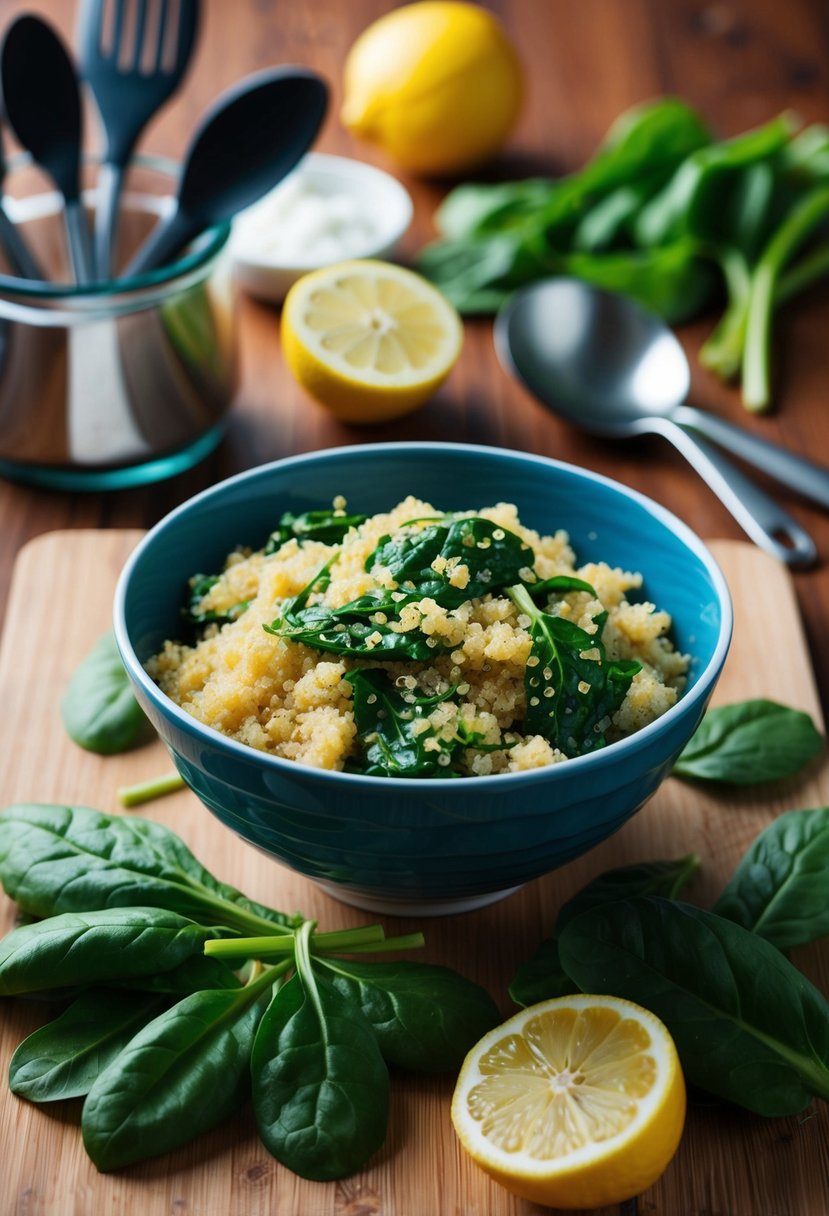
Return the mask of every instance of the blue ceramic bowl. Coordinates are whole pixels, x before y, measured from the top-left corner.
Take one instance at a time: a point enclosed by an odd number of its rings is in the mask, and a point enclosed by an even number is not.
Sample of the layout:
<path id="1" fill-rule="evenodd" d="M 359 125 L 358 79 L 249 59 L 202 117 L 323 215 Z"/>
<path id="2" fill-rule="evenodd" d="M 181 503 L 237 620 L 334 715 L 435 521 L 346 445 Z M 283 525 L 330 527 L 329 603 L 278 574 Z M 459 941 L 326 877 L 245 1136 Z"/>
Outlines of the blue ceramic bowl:
<path id="1" fill-rule="evenodd" d="M 233 477 L 185 502 L 154 527 L 134 551 L 119 580 L 114 611 L 117 642 L 139 701 L 169 749 L 180 774 L 214 815 L 248 842 L 313 879 L 341 899 L 374 910 L 426 914 L 477 907 L 579 856 L 615 832 L 654 793 L 699 722 L 727 655 L 733 614 L 724 578 L 705 546 L 681 521 L 647 498 L 603 477 L 552 460 L 495 448 L 439 443 L 400 443 L 344 447 L 285 459 Z M 580 562 L 593 559 L 644 572 L 644 596 L 672 614 L 676 647 L 693 655 L 688 687 L 674 707 L 655 723 L 599 752 L 555 766 L 514 774 L 462 779 L 390 779 L 316 770 L 251 749 L 199 723 L 169 700 L 148 677 L 141 665 L 179 630 L 185 579 L 193 571 L 219 569 L 226 554 L 240 543 L 261 547 L 283 511 L 303 512 L 345 495 L 350 510 L 370 514 L 389 508 L 410 492 L 445 510 L 467 509 L 497 501 L 516 502 L 523 523 L 546 533 L 566 528 Z"/>

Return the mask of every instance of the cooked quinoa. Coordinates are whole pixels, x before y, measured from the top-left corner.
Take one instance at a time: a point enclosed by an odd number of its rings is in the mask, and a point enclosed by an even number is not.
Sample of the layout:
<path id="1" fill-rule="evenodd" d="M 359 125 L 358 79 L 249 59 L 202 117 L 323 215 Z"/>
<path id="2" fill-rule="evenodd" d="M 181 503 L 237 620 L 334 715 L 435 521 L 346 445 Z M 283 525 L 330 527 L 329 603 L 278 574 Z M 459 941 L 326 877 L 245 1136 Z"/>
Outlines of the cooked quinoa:
<path id="1" fill-rule="evenodd" d="M 240 549 L 228 555 L 223 571 L 198 602 L 201 615 L 239 615 L 225 623 L 204 624 L 192 645 L 170 640 L 147 664 L 149 674 L 172 700 L 205 725 L 258 750 L 322 769 L 358 768 L 375 735 L 361 736 L 355 719 L 356 687 L 346 677 L 357 669 L 380 674 L 406 700 L 436 698 L 421 710 L 410 738 L 421 738 L 422 755 L 451 753 L 451 773 L 464 776 L 517 772 L 565 761 L 569 754 L 542 733 L 525 733 L 528 685 L 535 657 L 531 621 L 502 588 L 445 608 L 428 596 L 414 601 L 403 594 L 385 566 L 366 564 L 384 538 L 426 527 L 441 514 L 431 505 L 410 496 L 388 513 L 375 515 L 349 530 L 340 545 L 293 536 L 270 553 Z M 485 520 L 530 546 L 521 579 L 529 584 L 559 576 L 578 577 L 596 591 L 573 590 L 542 597 L 541 610 L 570 621 L 604 644 L 604 663 L 635 660 L 639 665 L 617 709 L 592 728 L 609 744 L 642 728 L 672 707 L 683 687 L 690 658 L 678 652 L 669 639 L 670 615 L 647 602 L 628 602 L 627 595 L 642 588 L 642 575 L 597 562 L 578 565 L 565 532 L 542 536 L 521 524 L 515 505 L 503 503 L 468 513 L 467 518 Z M 371 633 L 361 657 L 331 653 L 267 630 L 330 561 L 328 585 L 307 600 L 336 610 L 379 588 L 403 602 L 391 627 L 385 614 L 375 616 L 378 625 L 402 634 L 417 629 L 435 651 L 424 661 L 373 656 Z M 453 588 L 462 591 L 470 576 L 462 558 L 436 558 L 431 568 Z M 545 667 L 543 696 L 557 696 L 551 671 Z M 580 659 L 598 659 L 599 651 L 586 649 Z M 603 629 L 595 623 L 606 613 Z"/>

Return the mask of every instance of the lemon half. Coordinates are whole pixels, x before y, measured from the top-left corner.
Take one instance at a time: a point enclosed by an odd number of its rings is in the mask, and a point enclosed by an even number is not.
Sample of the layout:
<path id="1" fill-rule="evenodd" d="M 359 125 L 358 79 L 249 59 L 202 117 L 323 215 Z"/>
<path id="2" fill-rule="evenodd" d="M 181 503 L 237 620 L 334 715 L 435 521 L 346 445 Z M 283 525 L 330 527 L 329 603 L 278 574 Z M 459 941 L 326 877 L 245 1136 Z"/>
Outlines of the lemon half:
<path id="1" fill-rule="evenodd" d="M 457 313 L 436 288 L 414 273 L 394 264 L 362 259 L 323 268 L 299 279 L 286 296 L 282 318 L 282 347 L 287 364 L 299 383 L 341 420 L 353 423 L 376 423 L 402 416 L 425 402 L 444 380 L 459 356 L 464 332 Z"/>
<path id="2" fill-rule="evenodd" d="M 583 1209 L 619 1203 L 646 1190 L 663 1173 L 677 1149 L 684 1124 L 686 1104 L 685 1085 L 675 1046 L 667 1029 L 652 1013 L 630 1002 L 609 996 L 575 995 L 543 1002 L 522 1011 L 488 1034 L 470 1051 L 462 1067 L 452 1101 L 452 1120 L 463 1147 L 486 1172 L 517 1195 L 547 1206 Z"/>

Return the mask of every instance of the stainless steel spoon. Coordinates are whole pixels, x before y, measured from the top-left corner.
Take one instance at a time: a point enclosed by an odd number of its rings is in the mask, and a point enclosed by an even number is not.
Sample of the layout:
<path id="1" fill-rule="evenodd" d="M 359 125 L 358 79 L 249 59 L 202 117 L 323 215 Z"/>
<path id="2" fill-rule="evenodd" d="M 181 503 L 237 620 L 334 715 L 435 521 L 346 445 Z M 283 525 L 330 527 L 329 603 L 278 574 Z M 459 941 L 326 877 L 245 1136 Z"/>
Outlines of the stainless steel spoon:
<path id="1" fill-rule="evenodd" d="M 806 566 L 815 560 L 817 550 L 811 537 L 790 515 L 701 436 L 706 436 L 785 484 L 829 508 L 829 471 L 685 403 L 691 375 L 682 347 L 662 321 L 619 294 L 602 291 L 575 279 L 554 277 L 518 291 L 503 307 L 495 322 L 495 345 L 501 363 L 521 380 L 539 400 L 563 418 L 592 433 L 611 438 L 627 438 L 653 432 L 663 436 L 684 455 L 756 543 L 790 566 Z"/>

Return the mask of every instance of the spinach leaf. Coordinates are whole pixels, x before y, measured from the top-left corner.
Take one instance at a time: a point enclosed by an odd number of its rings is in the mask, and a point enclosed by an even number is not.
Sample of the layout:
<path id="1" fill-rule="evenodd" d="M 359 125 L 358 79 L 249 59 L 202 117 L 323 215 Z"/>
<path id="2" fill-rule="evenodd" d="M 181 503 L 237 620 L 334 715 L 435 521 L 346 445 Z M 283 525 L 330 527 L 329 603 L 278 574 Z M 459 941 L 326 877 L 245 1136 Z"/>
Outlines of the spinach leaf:
<path id="1" fill-rule="evenodd" d="M 212 575 L 196 574 L 189 579 L 188 586 L 187 602 L 184 612 L 185 619 L 189 624 L 199 626 L 211 623 L 224 624 L 237 620 L 249 606 L 248 601 L 242 601 L 225 610 L 202 609 L 201 604 L 209 592 L 220 580 L 221 575 Z"/>
<path id="2" fill-rule="evenodd" d="M 81 1125 L 85 1149 L 100 1171 L 114 1170 L 174 1149 L 216 1126 L 241 1106 L 248 1094 L 251 1042 L 270 993 L 273 976 L 268 972 L 254 983 L 238 991 L 201 991 L 185 998 L 141 1029 L 95 1080 L 84 1103 Z"/>
<path id="3" fill-rule="evenodd" d="M 60 705 L 61 717 L 66 730 L 72 740 L 87 750 L 108 755 L 126 751 L 151 733 L 148 721 L 134 696 L 113 635 L 109 632 L 100 638 L 71 676 Z"/>
<path id="4" fill-rule="evenodd" d="M 196 954 L 175 967 L 157 974 L 135 976 L 120 980 L 110 979 L 106 981 L 107 987 L 182 996 L 204 989 L 237 989 L 242 985 L 234 972 L 222 959 Z"/>
<path id="5" fill-rule="evenodd" d="M 515 534 L 483 518 L 469 517 L 416 529 L 402 529 L 393 535 L 383 537 L 364 565 L 369 572 L 379 565 L 388 570 L 403 592 L 433 599 L 442 607 L 450 609 L 520 581 L 521 572 L 534 564 L 534 550 Z M 465 571 L 463 579 L 458 578 L 462 567 Z M 452 579 L 464 584 L 455 586 Z"/>
<path id="6" fill-rule="evenodd" d="M 566 972 L 581 990 L 605 992 L 640 1003 L 661 1018 L 674 1038 L 687 1080 L 707 1091 L 762 1115 L 773 1117 L 801 1112 L 815 1094 L 829 1101 L 829 1006 L 815 987 L 769 942 L 724 918 L 682 903 L 653 896 L 622 900 L 584 912 L 563 929 L 559 943 L 561 962 Z"/>
<path id="7" fill-rule="evenodd" d="M 315 958 L 314 965 L 318 973 L 325 971 L 332 986 L 348 1003 L 359 1007 L 370 1024 L 385 1060 L 391 1064 L 427 1072 L 444 1072 L 458 1069 L 466 1054 L 478 1039 L 501 1020 L 498 1008 L 484 989 L 445 967 L 408 962 L 378 964 Z"/>
<path id="8" fill-rule="evenodd" d="M 205 940 L 211 937 L 225 936 L 224 929 L 203 927 L 172 912 L 147 907 L 130 907 L 80 913 L 66 913 L 14 929 L 0 941 L 0 995 L 12 995 L 77 985 L 97 985 L 171 970 L 189 958 L 202 953 Z"/>
<path id="9" fill-rule="evenodd" d="M 740 785 L 756 784 L 784 778 L 797 772 L 821 750 L 823 742 L 809 715 L 766 699 L 753 699 L 708 710 L 699 726 L 673 768 L 673 775 L 688 779 L 717 781 Z"/>
<path id="10" fill-rule="evenodd" d="M 436 654 L 453 648 L 438 639 L 427 636 L 417 626 L 403 631 L 399 629 L 399 613 L 402 608 L 423 598 L 417 593 L 395 600 L 393 592 L 376 589 L 341 607 L 332 609 L 320 604 L 297 607 L 297 601 L 290 601 L 283 610 L 282 615 L 264 628 L 269 633 L 322 650 L 345 656 L 428 661 Z"/>
<path id="11" fill-rule="evenodd" d="M 366 521 L 367 516 L 360 514 L 346 514 L 344 510 L 333 508 L 308 511 L 297 516 L 289 512 L 283 513 L 278 527 L 270 534 L 264 550 L 266 556 L 277 552 L 289 539 L 296 539 L 300 544 L 307 539 L 330 545 L 340 545 L 350 530 L 358 528 Z"/>
<path id="12" fill-rule="evenodd" d="M 357 1171 L 384 1142 L 388 1113 L 389 1075 L 374 1034 L 358 1004 L 349 1001 L 312 968 L 308 947 L 309 921 L 297 937 L 297 973 L 277 991 L 257 1030 L 251 1060 L 254 1110 L 260 1138 L 276 1159 L 304 1178 L 325 1182 Z"/>
<path id="13" fill-rule="evenodd" d="M 523 586 L 514 586 L 507 591 L 519 611 L 529 617 L 532 648 L 525 672 L 526 708 L 524 723 L 525 734 L 541 734 L 568 756 L 586 754 L 605 745 L 605 724 L 622 703 L 632 680 L 642 665 L 634 661 L 611 661 L 606 658 L 600 635 L 607 615 L 595 619 L 596 633 L 590 634 L 568 619 L 541 611 Z"/>
<path id="14" fill-rule="evenodd" d="M 545 579 L 523 584 L 533 600 L 543 597 L 548 598 L 552 595 L 558 595 L 562 596 L 574 591 L 586 592 L 596 597 L 595 588 L 589 583 L 574 576 L 555 576 Z"/>
<path id="15" fill-rule="evenodd" d="M 829 934 L 829 906 L 827 879 L 829 875 L 829 807 L 808 810 L 790 811 L 779 816 L 755 839 L 713 907 L 714 912 L 754 932 L 784 951 L 803 945 Z"/>
<path id="16" fill-rule="evenodd" d="M 9 1067 L 9 1086 L 13 1093 L 34 1102 L 45 1102 L 85 1096 L 98 1076 L 116 1057 L 138 1030 L 162 1010 L 166 1001 L 159 995 L 137 996 L 133 993 L 121 993 L 104 990 L 91 990 L 80 995 L 58 1018 L 29 1035 L 14 1052 Z"/>
<path id="17" fill-rule="evenodd" d="M 10 805 L 0 816 L 0 883 L 23 910 L 41 917 L 68 911 L 85 912 L 109 907 L 152 904 L 205 924 L 222 923 L 241 932 L 273 933 L 274 928 L 294 927 L 301 918 L 287 916 L 249 900 L 231 886 L 218 882 L 196 859 L 177 835 L 158 823 L 136 817 L 110 816 L 89 808 L 39 804 Z"/>
<path id="18" fill-rule="evenodd" d="M 579 990 L 562 966 L 559 954 L 559 937 L 566 925 L 583 912 L 626 898 L 648 895 L 656 895 L 675 900 L 699 867 L 699 858 L 690 854 L 677 860 L 661 860 L 630 865 L 602 873 L 590 882 L 561 907 L 551 936 L 542 941 L 533 956 L 519 968 L 509 987 L 509 994 L 516 1003 L 525 1007 L 543 1000 L 571 994 Z"/>
<path id="19" fill-rule="evenodd" d="M 669 324 L 675 325 L 695 317 L 710 301 L 717 290 L 718 276 L 707 259 L 699 242 L 691 238 L 680 238 L 669 243 L 649 248 L 615 249 L 599 253 L 576 251 L 562 257 L 562 273 L 571 275 L 604 290 L 625 294 L 648 310 L 658 315 Z"/>
<path id="20" fill-rule="evenodd" d="M 454 695 L 456 688 L 452 686 L 444 693 L 429 697 L 417 697 L 413 691 L 399 692 L 383 669 L 356 669 L 345 674 L 344 678 L 353 688 L 353 711 L 359 737 L 365 747 L 365 764 L 358 770 L 367 774 L 394 777 L 450 776 L 462 752 L 469 748 L 484 751 L 500 750 L 511 745 L 509 741 L 486 745 L 481 734 L 470 729 L 458 712 L 452 735 L 447 738 L 442 730 L 438 734 L 427 720 L 430 711 Z"/>

